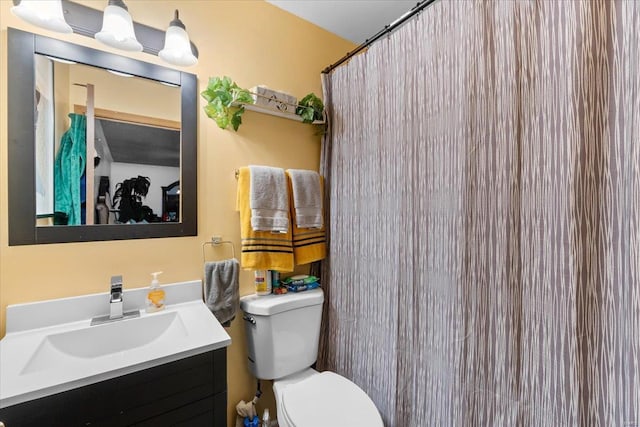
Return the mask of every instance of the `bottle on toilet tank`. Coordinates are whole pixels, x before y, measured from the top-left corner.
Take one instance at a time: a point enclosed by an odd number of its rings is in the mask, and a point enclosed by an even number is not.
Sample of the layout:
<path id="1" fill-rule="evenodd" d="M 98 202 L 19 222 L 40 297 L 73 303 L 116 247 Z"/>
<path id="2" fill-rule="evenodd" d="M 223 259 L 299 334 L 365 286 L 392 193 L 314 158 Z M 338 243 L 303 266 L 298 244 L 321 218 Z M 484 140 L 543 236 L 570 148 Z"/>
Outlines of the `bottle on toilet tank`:
<path id="1" fill-rule="evenodd" d="M 272 282 L 271 275 L 269 270 L 255 270 L 254 275 L 254 281 L 256 294 L 262 296 L 271 294 L 272 290 Z"/>

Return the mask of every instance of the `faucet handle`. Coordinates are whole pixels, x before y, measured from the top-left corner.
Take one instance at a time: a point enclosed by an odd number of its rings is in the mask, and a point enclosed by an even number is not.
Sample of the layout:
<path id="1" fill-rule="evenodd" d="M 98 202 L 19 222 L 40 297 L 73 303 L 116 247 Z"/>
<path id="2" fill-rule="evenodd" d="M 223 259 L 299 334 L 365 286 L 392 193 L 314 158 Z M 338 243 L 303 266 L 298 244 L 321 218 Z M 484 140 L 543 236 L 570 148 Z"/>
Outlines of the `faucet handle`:
<path id="1" fill-rule="evenodd" d="M 116 276 L 112 276 L 111 279 L 111 286 L 112 288 L 115 286 L 122 288 L 122 282 L 123 284 L 122 275 L 118 275 Z"/>
<path id="2" fill-rule="evenodd" d="M 117 302 L 122 300 L 122 286 L 123 288 L 122 279 L 122 275 L 112 276 L 111 279 L 110 293 L 111 295 L 111 302 Z"/>

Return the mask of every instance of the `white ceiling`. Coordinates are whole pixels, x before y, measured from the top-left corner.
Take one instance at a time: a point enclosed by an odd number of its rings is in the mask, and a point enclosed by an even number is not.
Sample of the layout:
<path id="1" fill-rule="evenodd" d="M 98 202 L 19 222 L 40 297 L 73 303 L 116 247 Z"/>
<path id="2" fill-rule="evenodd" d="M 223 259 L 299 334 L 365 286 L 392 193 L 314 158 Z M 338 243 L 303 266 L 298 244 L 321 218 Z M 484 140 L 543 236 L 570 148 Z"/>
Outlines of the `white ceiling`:
<path id="1" fill-rule="evenodd" d="M 391 23 L 408 11 L 417 4 L 417 0 L 406 1 L 402 0 L 265 0 L 268 2 L 301 18 L 357 44 L 361 44 L 380 30 L 386 25 Z"/>

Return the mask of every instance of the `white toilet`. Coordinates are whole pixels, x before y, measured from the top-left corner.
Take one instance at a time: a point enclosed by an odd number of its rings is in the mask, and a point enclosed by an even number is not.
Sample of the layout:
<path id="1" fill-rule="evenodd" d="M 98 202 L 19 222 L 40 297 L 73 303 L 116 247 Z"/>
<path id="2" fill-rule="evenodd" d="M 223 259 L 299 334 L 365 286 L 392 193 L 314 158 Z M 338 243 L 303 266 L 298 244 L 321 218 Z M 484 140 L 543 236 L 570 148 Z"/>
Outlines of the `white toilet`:
<path id="1" fill-rule="evenodd" d="M 373 401 L 356 384 L 337 374 L 330 372 L 318 372 L 309 367 L 316 361 L 324 296 L 321 288 L 303 292 L 263 296 L 251 295 L 241 298 L 240 304 L 243 311 L 248 343 L 248 357 L 250 369 L 257 379 L 274 380 L 273 387 L 277 405 L 279 427 L 383 427 L 382 419 Z"/>

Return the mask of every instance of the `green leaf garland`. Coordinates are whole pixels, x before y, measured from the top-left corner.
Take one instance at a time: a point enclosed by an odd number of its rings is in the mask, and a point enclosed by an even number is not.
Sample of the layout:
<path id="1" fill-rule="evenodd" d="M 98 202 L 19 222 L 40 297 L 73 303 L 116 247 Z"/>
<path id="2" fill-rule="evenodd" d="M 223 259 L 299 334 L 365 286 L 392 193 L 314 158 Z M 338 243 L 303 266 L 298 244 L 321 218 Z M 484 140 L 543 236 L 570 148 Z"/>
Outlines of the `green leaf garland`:
<path id="1" fill-rule="evenodd" d="M 208 117 L 214 120 L 220 129 L 227 129 L 230 123 L 236 132 L 242 122 L 241 117 L 245 110 L 243 106 L 236 104 L 253 104 L 253 98 L 248 90 L 240 87 L 227 76 L 221 77 L 214 77 L 210 78 L 206 89 L 201 92 L 201 96 L 209 103 L 203 108 Z"/>

